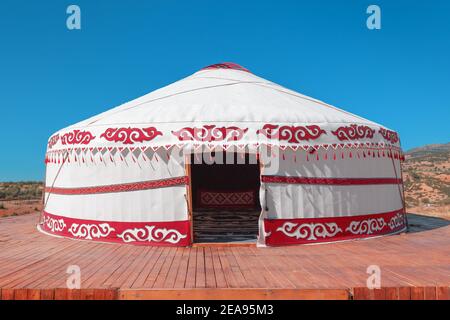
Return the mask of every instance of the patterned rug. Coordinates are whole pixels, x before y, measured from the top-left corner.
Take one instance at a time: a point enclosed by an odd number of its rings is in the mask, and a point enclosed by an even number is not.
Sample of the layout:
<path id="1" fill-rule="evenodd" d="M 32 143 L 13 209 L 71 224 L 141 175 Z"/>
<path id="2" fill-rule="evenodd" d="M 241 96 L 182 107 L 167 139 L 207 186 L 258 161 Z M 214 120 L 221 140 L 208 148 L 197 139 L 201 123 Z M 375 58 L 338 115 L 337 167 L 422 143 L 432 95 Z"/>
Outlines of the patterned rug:
<path id="1" fill-rule="evenodd" d="M 230 208 L 243 209 L 251 209 L 256 207 L 256 193 L 254 190 L 238 191 L 223 191 L 201 190 L 201 188 L 198 192 L 198 207 L 203 209 L 218 208 L 226 209 Z"/>
<path id="2" fill-rule="evenodd" d="M 203 242 L 252 242 L 256 241 L 258 230 L 258 219 L 260 215 L 260 212 L 250 211 L 228 211 L 222 210 L 220 211 L 208 211 L 194 212 L 194 242 Z"/>

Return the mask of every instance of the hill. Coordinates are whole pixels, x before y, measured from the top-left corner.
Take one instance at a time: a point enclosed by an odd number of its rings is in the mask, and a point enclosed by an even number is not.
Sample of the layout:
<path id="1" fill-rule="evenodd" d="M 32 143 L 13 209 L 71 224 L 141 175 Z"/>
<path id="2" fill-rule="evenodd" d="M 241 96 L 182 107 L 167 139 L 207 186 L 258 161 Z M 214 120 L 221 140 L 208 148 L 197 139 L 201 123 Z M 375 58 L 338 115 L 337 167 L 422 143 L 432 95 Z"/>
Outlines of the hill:
<path id="1" fill-rule="evenodd" d="M 446 216 L 450 216 L 450 143 L 445 144 L 433 144 L 409 150 L 406 154 L 406 159 L 403 166 L 406 202 L 408 208 L 414 208 L 414 211 L 420 212 L 441 213 Z"/>

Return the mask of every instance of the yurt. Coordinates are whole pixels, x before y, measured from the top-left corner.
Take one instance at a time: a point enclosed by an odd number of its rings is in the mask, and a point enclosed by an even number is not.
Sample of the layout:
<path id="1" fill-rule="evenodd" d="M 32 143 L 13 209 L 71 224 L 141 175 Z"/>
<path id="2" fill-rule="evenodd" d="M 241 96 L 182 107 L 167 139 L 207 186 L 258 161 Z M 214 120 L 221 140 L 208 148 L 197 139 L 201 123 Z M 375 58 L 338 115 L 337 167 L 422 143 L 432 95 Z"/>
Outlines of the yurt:
<path id="1" fill-rule="evenodd" d="M 233 63 L 222 63 L 206 67 L 183 79 L 57 132 L 49 138 L 46 156 L 46 180 L 43 211 L 37 229 L 50 235 L 83 240 L 154 246 L 186 246 L 207 242 L 253 242 L 259 246 L 274 246 L 319 243 L 366 238 L 398 233 L 406 229 L 406 222 L 401 167 L 403 158 L 398 134 L 390 129 L 323 102 L 288 89 L 255 75 L 245 68 Z"/>

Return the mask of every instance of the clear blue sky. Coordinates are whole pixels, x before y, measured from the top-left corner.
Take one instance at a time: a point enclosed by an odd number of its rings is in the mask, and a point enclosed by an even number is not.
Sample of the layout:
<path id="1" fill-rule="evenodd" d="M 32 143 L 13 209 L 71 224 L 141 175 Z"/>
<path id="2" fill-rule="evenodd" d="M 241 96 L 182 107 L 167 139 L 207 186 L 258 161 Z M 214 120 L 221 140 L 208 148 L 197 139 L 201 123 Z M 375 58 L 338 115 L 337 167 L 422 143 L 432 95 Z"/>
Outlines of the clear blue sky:
<path id="1" fill-rule="evenodd" d="M 247 67 L 256 74 L 302 93 L 322 100 L 395 129 L 400 133 L 404 149 L 431 143 L 450 142 L 450 1 L 359 1 L 355 0 L 329 1 L 261 1 L 132 0 L 98 1 L 41 1 L 1 0 L 0 5 L 0 73 L 1 133 L 0 181 L 25 180 L 42 180 L 44 173 L 44 156 L 48 137 L 56 130 L 137 97 L 186 76 L 207 65 L 224 61 L 232 61 Z M 80 5 L 82 12 L 82 31 L 69 31 L 66 27 L 66 7 L 71 4 Z M 366 28 L 366 7 L 377 3 L 382 9 L 382 30 L 371 31 Z"/>

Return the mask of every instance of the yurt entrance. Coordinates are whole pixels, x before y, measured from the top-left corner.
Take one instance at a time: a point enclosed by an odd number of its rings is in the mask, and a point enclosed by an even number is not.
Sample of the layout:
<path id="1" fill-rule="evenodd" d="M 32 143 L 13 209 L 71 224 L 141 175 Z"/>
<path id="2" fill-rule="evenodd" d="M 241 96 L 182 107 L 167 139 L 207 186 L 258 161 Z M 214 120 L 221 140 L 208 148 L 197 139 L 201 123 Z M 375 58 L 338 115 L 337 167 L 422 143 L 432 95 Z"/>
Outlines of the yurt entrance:
<path id="1" fill-rule="evenodd" d="M 258 234 L 258 220 L 261 210 L 259 202 L 260 174 L 259 165 L 253 155 L 240 153 L 200 154 L 192 155 L 190 169 L 192 194 L 193 224 L 193 239 L 194 243 L 255 242 Z"/>

